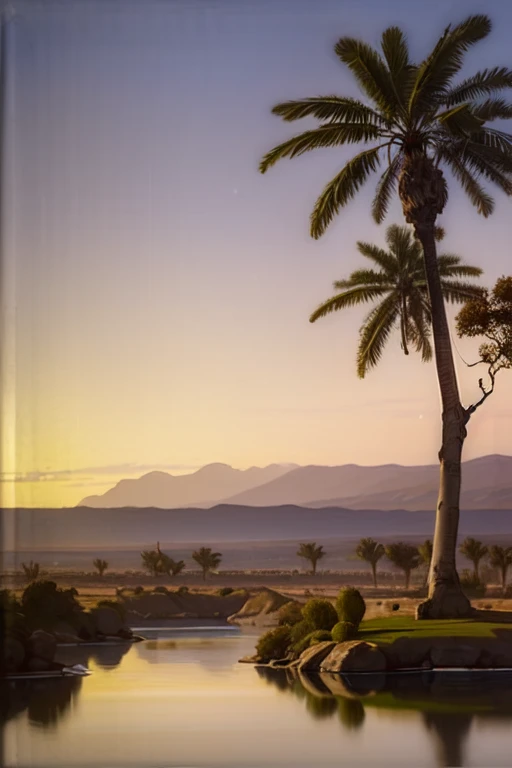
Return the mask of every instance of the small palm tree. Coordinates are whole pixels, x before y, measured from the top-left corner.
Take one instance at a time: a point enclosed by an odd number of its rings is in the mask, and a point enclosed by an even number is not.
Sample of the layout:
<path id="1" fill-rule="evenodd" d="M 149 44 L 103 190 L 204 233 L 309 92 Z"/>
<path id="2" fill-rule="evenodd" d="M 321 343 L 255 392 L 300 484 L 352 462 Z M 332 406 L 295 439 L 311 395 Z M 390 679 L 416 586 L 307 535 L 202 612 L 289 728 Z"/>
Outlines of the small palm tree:
<path id="1" fill-rule="evenodd" d="M 97 558 L 93 560 L 93 565 L 96 569 L 97 570 L 100 577 L 103 577 L 104 573 L 108 569 L 109 565 L 107 561 L 99 558 Z"/>
<path id="2" fill-rule="evenodd" d="M 311 574 L 315 576 L 318 561 L 326 556 L 323 546 L 317 546 L 315 541 L 310 543 L 306 543 L 300 544 L 299 549 L 297 552 L 297 556 L 310 562 L 312 567 Z"/>
<path id="3" fill-rule="evenodd" d="M 21 564 L 26 580 L 30 582 L 37 580 L 40 574 L 40 567 L 39 563 L 31 560 L 28 564 L 22 562 Z"/>
<path id="4" fill-rule="evenodd" d="M 487 556 L 488 552 L 488 548 L 482 542 L 468 536 L 462 543 L 459 548 L 459 552 L 469 560 L 472 562 L 474 569 L 474 575 L 475 579 L 479 579 L 479 567 L 481 560 Z"/>
<path id="5" fill-rule="evenodd" d="M 405 579 L 405 589 L 409 588 L 411 572 L 420 566 L 420 555 L 417 547 L 403 542 L 397 542 L 389 545 L 385 547 L 385 553 L 390 562 L 400 569 L 404 571 Z"/>
<path id="6" fill-rule="evenodd" d="M 160 554 L 155 550 L 147 550 L 141 552 L 142 565 L 149 573 L 153 577 L 157 576 L 160 572 Z"/>
<path id="7" fill-rule="evenodd" d="M 428 600 L 418 608 L 420 618 L 458 618 L 471 615 L 471 604 L 461 589 L 456 568 L 456 542 L 459 518 L 462 448 L 472 410 L 461 403 L 436 250 L 436 221 L 448 202 L 448 188 L 442 169 L 449 169 L 481 216 L 490 216 L 495 203 L 481 182 L 488 181 L 507 195 L 512 195 L 512 135 L 492 126 L 494 120 L 512 118 L 512 105 L 498 95 L 512 86 L 512 70 L 505 67 L 487 68 L 456 83 L 467 51 L 490 34 L 492 21 L 480 13 L 446 29 L 428 56 L 420 62 L 411 60 L 407 38 L 401 29 L 392 25 L 382 33 L 380 52 L 363 41 L 343 36 L 335 46 L 336 55 L 355 77 L 366 102 L 349 97 L 327 95 L 279 103 L 271 111 L 288 122 L 313 117 L 322 123 L 276 146 L 261 160 L 260 171 L 264 173 L 282 158 L 292 158 L 318 148 L 339 148 L 347 144 L 365 144 L 335 175 L 318 198 L 311 216 L 311 236 L 319 239 L 335 216 L 354 198 L 368 179 L 384 164 L 371 209 L 377 224 L 384 220 L 394 193 L 398 192 L 405 220 L 412 225 L 422 246 L 431 312 L 436 365 L 442 405 L 442 440 L 440 458 L 440 490 Z"/>
<path id="8" fill-rule="evenodd" d="M 310 318 L 310 323 L 331 313 L 359 304 L 378 301 L 377 305 L 368 314 L 360 331 L 360 340 L 357 358 L 357 374 L 363 379 L 369 369 L 377 365 L 392 330 L 397 324 L 400 329 L 402 350 L 408 356 L 410 344 L 421 354 L 424 362 L 432 359 L 432 348 L 430 340 L 431 313 L 421 244 L 408 227 L 392 225 L 386 231 L 387 251 L 369 243 L 359 241 L 356 246 L 361 254 L 372 261 L 379 269 L 357 269 L 347 279 L 334 282 L 334 288 L 338 293 L 319 306 Z M 476 277 L 482 275 L 482 269 L 461 263 L 460 257 L 450 254 L 444 254 L 437 257 L 443 295 L 447 301 L 460 303 L 482 295 L 482 289 L 470 283 L 459 281 L 459 277 Z M 441 240 L 445 233 L 439 227 L 436 231 L 436 239 Z"/>
<path id="9" fill-rule="evenodd" d="M 167 555 L 162 553 L 161 555 L 159 567 L 161 572 L 171 577 L 175 577 L 181 573 L 185 567 L 185 563 L 183 560 L 177 561 Z"/>
<path id="10" fill-rule="evenodd" d="M 506 588 L 507 574 L 509 566 L 512 565 L 512 547 L 504 547 L 497 545 L 493 545 L 489 547 L 489 562 L 492 567 L 498 569 L 500 572 L 503 590 Z"/>
<path id="11" fill-rule="evenodd" d="M 221 553 L 213 552 L 211 548 L 203 547 L 192 553 L 192 557 L 196 563 L 200 566 L 203 575 L 203 579 L 205 582 L 207 573 L 218 568 L 222 559 Z"/>
<path id="12" fill-rule="evenodd" d="M 363 538 L 360 541 L 356 549 L 356 556 L 362 560 L 366 561 L 371 565 L 374 587 L 377 587 L 377 562 L 384 556 L 385 552 L 384 546 L 370 538 Z"/>
<path id="13" fill-rule="evenodd" d="M 427 539 L 418 547 L 418 551 L 420 556 L 421 561 L 426 567 L 425 586 L 428 582 L 429 574 L 433 551 L 433 543 L 431 539 Z"/>

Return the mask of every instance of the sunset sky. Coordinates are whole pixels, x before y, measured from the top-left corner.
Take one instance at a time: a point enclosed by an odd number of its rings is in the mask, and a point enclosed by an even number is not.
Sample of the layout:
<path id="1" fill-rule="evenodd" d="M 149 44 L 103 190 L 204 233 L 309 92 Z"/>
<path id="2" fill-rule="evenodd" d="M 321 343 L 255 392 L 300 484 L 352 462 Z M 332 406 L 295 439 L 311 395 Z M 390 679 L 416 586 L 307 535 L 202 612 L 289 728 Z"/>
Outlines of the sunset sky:
<path id="1" fill-rule="evenodd" d="M 492 65 L 511 65 L 512 4 L 504 2 L 365 0 L 190 0 L 104 2 L 15 3 L 9 22 L 3 268 L 5 325 L 2 436 L 3 506 L 71 506 L 90 493 L 101 493 L 118 480 L 157 468 L 183 473 L 217 460 L 241 468 L 278 462 L 328 464 L 435 463 L 439 439 L 439 398 L 434 366 L 402 355 L 397 334 L 378 368 L 360 382 L 354 364 L 359 325 L 367 309 L 353 309 L 309 325 L 309 313 L 331 293 L 331 285 L 362 263 L 354 245 L 358 238 L 383 244 L 385 227 L 373 224 L 369 211 L 375 183 L 370 181 L 319 242 L 308 237 L 308 215 L 324 184 L 337 172 L 355 148 L 325 150 L 280 163 L 265 176 L 258 174 L 258 160 L 268 149 L 308 125 L 283 123 L 269 112 L 277 101 L 329 93 L 358 96 L 357 87 L 332 50 L 341 35 L 359 36 L 376 45 L 385 26 L 399 24 L 407 32 L 413 58 L 425 56 L 446 25 L 477 11 L 491 15 L 493 34 L 469 54 L 465 74 Z M 512 202 L 496 192 L 496 213 L 483 220 L 449 178 L 451 200 L 441 222 L 448 232 L 443 248 L 484 269 L 487 285 L 511 269 Z M 472 420 L 464 458 L 493 453 L 512 453 L 512 373 L 501 373 L 495 394 Z M 466 369 L 457 355 L 464 404 L 477 399 L 479 371 Z M 464 358 L 474 360 L 478 344 L 456 341 Z M 399 205 L 394 205 L 385 223 L 402 222 Z"/>

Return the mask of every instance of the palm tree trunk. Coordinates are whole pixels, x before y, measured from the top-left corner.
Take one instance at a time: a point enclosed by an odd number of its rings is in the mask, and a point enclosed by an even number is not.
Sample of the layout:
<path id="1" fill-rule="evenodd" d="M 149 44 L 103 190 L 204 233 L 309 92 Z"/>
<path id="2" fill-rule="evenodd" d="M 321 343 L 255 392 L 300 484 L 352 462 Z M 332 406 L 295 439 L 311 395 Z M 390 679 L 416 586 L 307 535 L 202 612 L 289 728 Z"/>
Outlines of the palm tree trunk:
<path id="1" fill-rule="evenodd" d="M 377 578 L 376 563 L 371 563 L 373 578 L 373 582 L 375 589 L 377 586 Z"/>
<path id="2" fill-rule="evenodd" d="M 508 567 L 505 564 L 502 568 L 502 587 L 504 591 L 506 588 L 506 580 Z"/>
<path id="3" fill-rule="evenodd" d="M 405 587 L 407 591 L 409 588 L 411 571 L 409 570 L 405 570 Z"/>
<path id="4" fill-rule="evenodd" d="M 456 546 L 458 530 L 461 480 L 461 459 L 466 430 L 467 416 L 461 404 L 452 352 L 450 337 L 438 267 L 434 230 L 435 216 L 429 221 L 415 221 L 415 229 L 423 248 L 427 283 L 432 313 L 432 323 L 436 364 L 442 404 L 442 445 L 439 453 L 440 467 L 440 485 L 437 507 L 432 559 L 429 577 L 429 592 L 427 601 L 418 606 L 417 618 L 453 618 L 471 615 L 471 605 L 461 589 L 456 567 Z"/>
<path id="5" fill-rule="evenodd" d="M 400 320 L 401 337 L 402 341 L 402 347 L 405 355 L 409 355 L 407 344 L 406 325 L 405 327 L 406 309 L 407 311 L 405 296 L 402 299 L 402 306 Z"/>
<path id="6" fill-rule="evenodd" d="M 479 561 L 477 560 L 475 561 L 474 562 L 474 576 L 477 581 L 479 578 Z"/>
<path id="7" fill-rule="evenodd" d="M 311 562 L 312 566 L 312 576 L 315 576 L 316 574 L 317 561 L 316 560 L 312 560 Z"/>
<path id="8" fill-rule="evenodd" d="M 207 569 L 205 568 L 203 568 L 203 581 L 206 581 L 206 577 Z"/>

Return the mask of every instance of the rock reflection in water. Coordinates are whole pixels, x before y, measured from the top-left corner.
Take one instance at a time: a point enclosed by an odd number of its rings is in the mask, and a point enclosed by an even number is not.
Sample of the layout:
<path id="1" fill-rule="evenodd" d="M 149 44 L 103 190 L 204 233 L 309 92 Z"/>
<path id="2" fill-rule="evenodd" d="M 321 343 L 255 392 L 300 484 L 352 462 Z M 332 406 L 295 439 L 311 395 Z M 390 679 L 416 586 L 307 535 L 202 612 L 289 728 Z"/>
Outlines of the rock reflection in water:
<path id="1" fill-rule="evenodd" d="M 58 679 L 2 681 L 0 685 L 0 720 L 1 726 L 27 709 L 30 724 L 46 728 L 55 727 L 64 716 L 69 712 L 81 689 L 82 679 L 78 677 L 70 677 Z"/>
<path id="2" fill-rule="evenodd" d="M 346 675 L 302 673 L 293 668 L 277 669 L 261 667 L 256 670 L 268 683 L 305 701 L 306 710 L 317 720 L 337 716 L 345 729 L 352 730 L 360 728 L 364 722 L 366 709 L 371 707 L 396 711 L 404 710 L 420 712 L 425 727 L 434 742 L 438 768 L 458 767 L 465 764 L 464 749 L 475 718 L 490 720 L 512 720 L 512 678 L 511 674 L 430 672 L 420 674 L 387 676 L 383 674 Z"/>

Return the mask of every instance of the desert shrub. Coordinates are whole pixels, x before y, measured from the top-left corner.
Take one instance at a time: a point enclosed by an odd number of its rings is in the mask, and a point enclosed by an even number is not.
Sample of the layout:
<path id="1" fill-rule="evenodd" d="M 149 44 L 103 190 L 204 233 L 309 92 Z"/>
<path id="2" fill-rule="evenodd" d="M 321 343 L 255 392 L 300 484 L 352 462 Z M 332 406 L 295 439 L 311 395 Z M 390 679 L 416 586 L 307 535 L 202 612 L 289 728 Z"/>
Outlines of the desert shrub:
<path id="1" fill-rule="evenodd" d="M 222 597 L 230 595 L 235 591 L 233 588 L 229 587 L 224 587 L 217 590 L 217 594 Z"/>
<path id="2" fill-rule="evenodd" d="M 337 622 L 338 618 L 336 610 L 331 602 L 325 599 L 313 598 L 308 601 L 302 608 L 302 615 L 307 622 L 312 626 L 313 630 L 323 630 L 330 631 Z"/>
<path id="3" fill-rule="evenodd" d="M 126 615 L 126 608 L 122 603 L 115 600 L 105 599 L 98 602 L 97 605 L 98 608 L 110 608 L 118 613 L 118 614 L 123 621 Z"/>
<path id="4" fill-rule="evenodd" d="M 0 610 L 5 612 L 16 613 L 21 612 L 21 605 L 14 593 L 7 589 L 2 589 L 0 592 Z"/>
<path id="5" fill-rule="evenodd" d="M 400 609 L 400 604 L 398 603 L 393 603 L 392 606 L 392 611 L 396 612 L 397 611 Z"/>
<path id="6" fill-rule="evenodd" d="M 177 594 L 180 595 L 188 594 L 189 592 L 189 588 L 186 586 L 180 586 L 177 591 Z"/>
<path id="7" fill-rule="evenodd" d="M 468 598 L 477 598 L 484 597 L 486 592 L 486 586 L 476 574 L 467 569 L 464 569 L 461 574 L 460 579 L 460 584 L 463 591 Z"/>
<path id="8" fill-rule="evenodd" d="M 25 579 L 30 582 L 37 580 L 41 572 L 39 563 L 30 560 L 30 563 L 20 563 L 24 574 Z"/>
<path id="9" fill-rule="evenodd" d="M 484 609 L 487 610 L 492 610 L 493 606 L 493 604 L 491 603 L 488 603 L 484 604 Z"/>
<path id="10" fill-rule="evenodd" d="M 305 637 L 315 631 L 309 622 L 303 619 L 294 625 L 289 629 L 290 633 L 290 640 L 293 645 L 300 641 Z"/>
<path id="11" fill-rule="evenodd" d="M 338 617 L 340 622 L 348 622 L 358 627 L 364 616 L 366 609 L 366 604 L 359 590 L 352 587 L 341 588 L 336 601 L 336 608 Z"/>
<path id="12" fill-rule="evenodd" d="M 332 635 L 332 640 L 338 643 L 344 642 L 348 640 L 352 639 L 356 636 L 357 632 L 357 627 L 353 624 L 349 622 L 345 621 L 339 621 L 333 628 L 331 633 Z"/>
<path id="13" fill-rule="evenodd" d="M 275 659 L 281 659 L 286 656 L 290 645 L 290 632 L 289 628 L 284 626 L 271 629 L 259 638 L 256 648 L 256 651 L 263 661 L 269 661 Z"/>
<path id="14" fill-rule="evenodd" d="M 159 586 L 154 587 L 152 591 L 153 593 L 169 595 L 169 590 L 164 586 L 163 585 L 159 585 Z"/>
<path id="15" fill-rule="evenodd" d="M 284 604 L 278 611 L 278 617 L 279 625 L 285 625 L 292 626 L 303 620 L 302 607 L 298 602 L 292 600 Z"/>
<path id="16" fill-rule="evenodd" d="M 144 591 L 144 587 L 140 585 L 139 585 L 135 587 L 133 591 L 135 596 L 142 594 Z"/>
<path id="17" fill-rule="evenodd" d="M 332 640 L 331 633 L 325 630 L 316 630 L 309 633 L 295 643 L 291 645 L 291 649 L 294 656 L 299 656 L 301 653 L 312 645 L 322 642 Z"/>
<path id="18" fill-rule="evenodd" d="M 382 601 L 381 600 L 377 600 L 379 601 L 376 601 L 376 606 L 380 606 L 382 605 Z"/>

